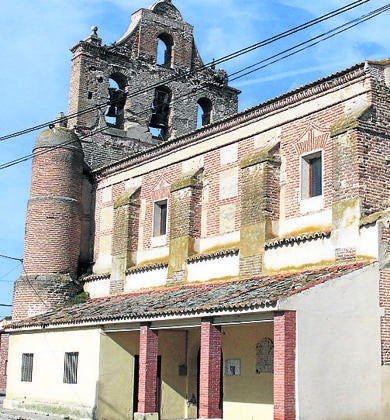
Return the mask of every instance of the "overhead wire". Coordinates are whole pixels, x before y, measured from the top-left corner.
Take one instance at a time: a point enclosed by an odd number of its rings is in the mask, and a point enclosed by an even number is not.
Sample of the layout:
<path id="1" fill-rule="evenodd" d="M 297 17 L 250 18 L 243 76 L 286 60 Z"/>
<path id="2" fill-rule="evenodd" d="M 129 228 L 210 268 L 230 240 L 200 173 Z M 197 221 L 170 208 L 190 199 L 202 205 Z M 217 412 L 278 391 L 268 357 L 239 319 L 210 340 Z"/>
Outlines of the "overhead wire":
<path id="1" fill-rule="evenodd" d="M 197 67 L 193 70 L 178 74 L 162 80 L 131 93 L 126 93 L 126 98 L 131 98 L 148 92 L 163 84 L 169 83 L 176 81 L 203 70 L 233 59 L 264 46 L 294 34 L 322 22 L 360 6 L 372 0 L 358 0 L 344 6 L 305 23 L 292 28 L 283 32 L 239 50 L 206 64 Z M 99 104 L 96 104 L 81 111 L 76 112 L 60 118 L 42 123 L 35 126 L 0 137 L 0 142 L 29 133 L 66 120 L 98 110 L 109 105 L 111 101 L 105 101 Z"/>
<path id="2" fill-rule="evenodd" d="M 229 74 L 229 82 L 233 81 L 264 68 L 281 60 L 289 57 L 318 44 L 324 41 L 342 33 L 356 26 L 381 14 L 389 10 L 390 10 L 390 4 L 377 9 L 367 14 L 339 26 L 294 46 L 271 56 L 267 58 L 233 73 Z M 283 56 L 280 59 L 272 61 L 269 63 L 260 67 L 252 68 L 259 64 L 269 61 L 279 56 Z M 253 69 L 253 70 L 240 74 L 244 71 L 249 69 Z M 291 52 L 292 53 L 286 55 L 282 55 Z M 231 76 L 237 76 L 232 79 Z M 305 46 L 304 48 L 298 48 Z"/>
<path id="3" fill-rule="evenodd" d="M 234 81 L 277 62 L 287 58 L 326 40 L 346 31 L 389 10 L 390 10 L 390 4 L 387 5 L 354 19 L 328 31 L 280 52 L 244 68 L 228 75 L 230 81 Z M 0 165 L 0 170 L 7 168 L 31 159 L 42 154 L 44 154 L 56 149 L 73 143 L 79 140 L 71 140 L 71 141 L 43 149 L 38 152 L 34 152 L 6 163 Z M 102 127 L 78 138 L 83 140 L 107 129 L 109 127 Z M 184 94 L 170 103 L 176 103 L 194 94 L 194 92 Z M 195 86 L 196 92 L 202 89 L 206 89 L 207 82 L 203 82 L 203 87 L 202 84 Z M 150 110 L 144 110 L 133 115 L 141 116 Z M 262 63 L 266 63 L 261 66 L 257 66 Z M 232 80 L 230 76 L 236 76 Z M 99 106 L 93 106 L 94 110 Z M 86 109 L 80 112 L 85 113 Z M 241 72 L 252 69 L 244 73 Z M 63 118 L 70 118 L 69 116 Z"/>

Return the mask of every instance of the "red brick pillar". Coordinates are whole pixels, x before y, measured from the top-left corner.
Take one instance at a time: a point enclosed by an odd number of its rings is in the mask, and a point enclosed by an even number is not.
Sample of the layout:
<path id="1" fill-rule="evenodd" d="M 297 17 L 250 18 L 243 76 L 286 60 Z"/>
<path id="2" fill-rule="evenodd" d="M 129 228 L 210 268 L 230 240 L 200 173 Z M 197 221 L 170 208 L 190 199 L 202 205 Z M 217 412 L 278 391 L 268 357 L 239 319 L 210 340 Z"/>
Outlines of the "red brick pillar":
<path id="1" fill-rule="evenodd" d="M 157 409 L 156 393 L 157 389 L 157 377 L 158 355 L 158 337 L 157 332 L 151 330 L 149 326 L 145 325 L 140 328 L 139 360 L 139 376 L 138 407 L 138 412 L 143 414 L 150 413 L 155 413 Z"/>
<path id="2" fill-rule="evenodd" d="M 209 321 L 202 321 L 201 326 L 201 339 L 200 362 L 200 381 L 199 388 L 200 392 L 199 399 L 199 417 L 206 419 L 222 418 L 222 412 L 220 405 L 221 357 L 222 338 L 220 327 L 214 325 Z"/>
<path id="3" fill-rule="evenodd" d="M 295 312 L 277 312 L 274 317 L 274 420 L 291 420 L 295 419 L 295 360 L 296 338 L 296 316 Z"/>

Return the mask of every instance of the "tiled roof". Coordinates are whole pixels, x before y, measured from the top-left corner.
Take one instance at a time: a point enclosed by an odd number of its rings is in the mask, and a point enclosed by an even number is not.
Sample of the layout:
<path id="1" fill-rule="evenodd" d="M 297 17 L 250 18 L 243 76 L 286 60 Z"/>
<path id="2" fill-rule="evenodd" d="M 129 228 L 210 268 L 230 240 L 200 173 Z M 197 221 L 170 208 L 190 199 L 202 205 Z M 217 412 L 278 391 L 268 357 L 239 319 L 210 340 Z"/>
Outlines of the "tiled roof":
<path id="1" fill-rule="evenodd" d="M 9 325 L 9 329 L 70 325 L 78 325 L 111 322 L 123 322 L 168 317 L 213 314 L 224 312 L 237 312 L 250 310 L 274 308 L 279 300 L 325 282 L 357 270 L 369 264 L 362 262 L 344 265 L 325 267 L 321 269 L 311 270 L 301 272 L 258 277 L 246 280 L 225 282 L 203 283 L 162 288 L 127 294 L 91 299 L 83 303 L 65 307 L 25 320 Z"/>

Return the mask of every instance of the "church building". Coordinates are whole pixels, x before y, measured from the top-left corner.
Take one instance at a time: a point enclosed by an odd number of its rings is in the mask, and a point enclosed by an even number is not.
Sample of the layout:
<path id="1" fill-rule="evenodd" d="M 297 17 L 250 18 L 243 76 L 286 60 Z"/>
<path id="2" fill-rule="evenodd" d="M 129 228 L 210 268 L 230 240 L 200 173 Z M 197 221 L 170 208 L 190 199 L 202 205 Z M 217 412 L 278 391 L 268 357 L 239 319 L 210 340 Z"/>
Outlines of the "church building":
<path id="1" fill-rule="evenodd" d="M 68 116 L 59 114 L 55 122 L 38 136 L 34 146 L 30 196 L 27 209 L 23 274 L 15 283 L 12 319 L 1 331 L 1 368 L 8 352 L 7 370 L 0 371 L 7 387 L 4 407 L 57 414 L 75 420 L 156 420 L 203 419 L 246 420 L 390 419 L 390 60 L 362 62 L 238 113 L 238 90 L 230 87 L 225 71 L 203 62 L 194 42 L 193 29 L 170 0 L 160 0 L 148 8 L 136 11 L 125 34 L 114 45 L 104 45 L 95 26 L 87 38 L 73 46 Z"/>

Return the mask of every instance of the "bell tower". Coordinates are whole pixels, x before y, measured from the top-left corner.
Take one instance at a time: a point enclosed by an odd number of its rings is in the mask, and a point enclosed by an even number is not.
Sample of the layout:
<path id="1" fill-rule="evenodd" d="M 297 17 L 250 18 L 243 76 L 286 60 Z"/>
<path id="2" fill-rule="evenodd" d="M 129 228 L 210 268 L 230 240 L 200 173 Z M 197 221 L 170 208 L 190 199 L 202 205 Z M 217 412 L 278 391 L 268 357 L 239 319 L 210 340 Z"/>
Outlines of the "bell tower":
<path id="1" fill-rule="evenodd" d="M 161 0 L 146 9 L 141 9 L 133 13 L 129 27 L 123 36 L 111 46 L 103 45 L 97 27 L 92 27 L 92 32 L 89 37 L 75 45 L 71 50 L 73 54 L 69 106 L 69 116 L 76 115 L 69 123 L 84 135 L 90 133 L 92 141 L 83 144 L 87 163 L 93 168 L 121 158 L 118 154 L 118 144 L 122 149 L 124 157 L 130 152 L 144 149 L 165 141 L 170 140 L 237 112 L 239 91 L 228 86 L 226 74 L 223 70 L 217 70 L 204 65 L 196 47 L 193 35 L 193 27 L 184 21 L 180 11 L 168 0 Z M 116 152 L 102 154 L 97 151 L 103 144 L 107 148 L 111 143 Z"/>

